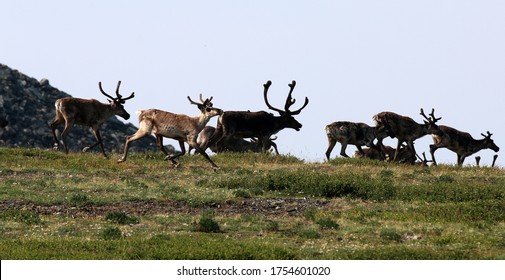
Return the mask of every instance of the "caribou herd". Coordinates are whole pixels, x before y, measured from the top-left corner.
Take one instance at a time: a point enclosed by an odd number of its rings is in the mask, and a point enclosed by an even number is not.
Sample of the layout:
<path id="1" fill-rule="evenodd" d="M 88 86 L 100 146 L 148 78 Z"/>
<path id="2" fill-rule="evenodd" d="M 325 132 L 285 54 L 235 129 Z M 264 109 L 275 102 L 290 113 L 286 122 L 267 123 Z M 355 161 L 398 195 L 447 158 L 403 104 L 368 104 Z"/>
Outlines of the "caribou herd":
<path id="1" fill-rule="evenodd" d="M 188 153 L 193 150 L 202 155 L 211 165 L 214 170 L 218 168 L 206 152 L 209 148 L 214 154 L 227 151 L 238 152 L 267 152 L 272 149 L 278 154 L 275 134 L 284 129 L 289 128 L 299 131 L 303 125 L 294 118 L 308 105 L 309 100 L 306 96 L 303 104 L 298 110 L 290 110 L 296 101 L 292 96 L 296 83 L 292 80 L 283 110 L 272 106 L 268 99 L 268 90 L 273 82 L 267 81 L 263 86 L 263 97 L 267 108 L 278 113 L 278 117 L 266 111 L 224 111 L 213 106 L 212 97 L 204 99 L 201 93 L 199 102 L 195 102 L 188 96 L 189 103 L 197 106 L 201 114 L 195 117 L 163 111 L 158 109 L 139 110 L 139 130 L 126 138 L 123 155 L 117 162 L 126 162 L 130 143 L 146 136 L 155 135 L 157 145 L 174 167 L 178 166 L 176 159 L 186 153 L 185 144 L 189 145 Z M 361 122 L 337 121 L 329 124 L 324 128 L 329 144 L 325 154 L 328 161 L 331 159 L 330 154 L 338 141 L 341 145 L 340 156 L 349 157 L 346 153 L 347 145 L 354 145 L 357 149 L 352 157 L 421 165 L 426 166 L 430 163 L 436 166 L 435 151 L 440 148 L 446 148 L 457 154 L 457 165 L 462 165 L 467 157 L 483 149 L 490 149 L 498 153 L 499 148 L 491 138 L 492 133 L 482 134 L 483 139 L 476 140 L 468 133 L 437 123 L 443 118 L 435 116 L 434 108 L 428 116 L 422 108 L 419 113 L 424 119 L 422 124 L 409 117 L 387 111 L 378 113 L 372 117 L 375 127 Z M 108 105 L 93 99 L 83 99 L 69 97 L 55 100 L 56 115 L 50 126 L 54 136 L 54 149 L 58 148 L 60 142 L 56 131 L 59 124 L 64 124 L 61 140 L 65 153 L 69 153 L 66 138 L 71 128 L 76 124 L 90 127 L 97 143 L 84 147 L 83 153 L 100 144 L 102 154 L 107 157 L 98 128 L 108 119 L 116 115 L 128 120 L 130 116 L 123 106 L 126 100 L 134 98 L 134 93 L 124 99 L 119 92 L 121 81 L 116 86 L 116 98 L 104 92 L 100 81 L 98 90 L 110 100 Z M 424 151 L 422 159 L 416 152 L 414 145 L 415 140 L 427 135 L 431 135 L 434 143 L 429 146 L 431 160 L 427 159 Z M 163 137 L 178 140 L 181 151 L 175 154 L 169 154 L 163 146 Z M 396 148 L 382 144 L 386 137 L 397 138 Z M 217 127 L 206 126 L 212 117 L 218 117 Z M 493 168 L 497 158 L 495 154 L 492 164 Z M 479 166 L 480 157 L 476 157 L 476 162 Z"/>

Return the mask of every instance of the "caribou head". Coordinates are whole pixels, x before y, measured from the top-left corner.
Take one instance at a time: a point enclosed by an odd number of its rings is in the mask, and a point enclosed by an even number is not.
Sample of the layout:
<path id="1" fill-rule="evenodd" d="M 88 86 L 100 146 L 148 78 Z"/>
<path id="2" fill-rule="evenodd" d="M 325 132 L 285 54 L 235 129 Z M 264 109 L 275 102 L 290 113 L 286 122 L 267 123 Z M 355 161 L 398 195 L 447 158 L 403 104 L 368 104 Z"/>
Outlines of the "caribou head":
<path id="1" fill-rule="evenodd" d="M 134 92 L 128 97 L 124 98 L 119 94 L 119 90 L 121 83 L 119 80 L 117 85 L 116 92 L 116 96 L 115 98 L 106 93 L 103 89 L 102 86 L 101 82 L 99 82 L 99 88 L 102 94 L 106 96 L 107 97 L 110 104 L 111 109 L 114 113 L 116 115 L 120 116 L 126 120 L 128 120 L 130 117 L 129 113 L 125 110 L 123 105 L 125 101 L 130 99 L 134 97 Z"/>
<path id="2" fill-rule="evenodd" d="M 303 106 L 299 109 L 295 111 L 291 111 L 290 108 L 297 100 L 292 98 L 292 93 L 296 85 L 296 81 L 293 80 L 292 83 L 289 84 L 290 90 L 285 103 L 284 110 L 279 109 L 274 107 L 269 103 L 267 95 L 269 88 L 273 82 L 269 81 L 264 85 L 264 100 L 268 108 L 279 113 L 282 118 L 284 119 L 285 127 L 294 129 L 297 131 L 301 130 L 302 124 L 297 121 L 293 116 L 299 114 L 307 105 L 309 101 L 307 97 L 305 97 L 305 102 Z"/>

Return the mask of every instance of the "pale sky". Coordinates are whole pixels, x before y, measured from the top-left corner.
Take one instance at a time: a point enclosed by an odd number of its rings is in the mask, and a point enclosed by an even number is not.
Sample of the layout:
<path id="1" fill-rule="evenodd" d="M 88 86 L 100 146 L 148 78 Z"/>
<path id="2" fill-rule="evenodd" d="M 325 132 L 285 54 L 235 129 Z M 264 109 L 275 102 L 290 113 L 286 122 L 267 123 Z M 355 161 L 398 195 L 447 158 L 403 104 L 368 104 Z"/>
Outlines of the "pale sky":
<path id="1" fill-rule="evenodd" d="M 409 116 L 421 123 L 420 108 L 435 109 L 443 124 L 468 132 L 478 139 L 488 130 L 494 134 L 495 143 L 503 149 L 505 138 L 503 124 L 505 97 L 505 1 L 426 0 L 418 1 L 364 0 L 334 1 L 218 1 L 28 1 L 20 0 L 0 2 L 0 23 L 2 27 L 0 49 L 0 62 L 38 79 L 47 78 L 52 85 L 76 97 L 106 100 L 99 92 L 98 81 L 102 81 L 106 91 L 113 92 L 117 81 L 121 79 L 124 96 L 135 90 L 136 97 L 126 103 L 126 109 L 132 114 L 139 109 L 155 108 L 196 117 L 198 110 L 186 100 L 187 95 L 197 100 L 199 93 L 214 97 L 214 106 L 226 110 L 269 111 L 263 101 L 263 84 L 268 80 L 273 81 L 269 93 L 271 105 L 282 108 L 292 79 L 298 81 L 293 95 L 298 101 L 292 108 L 301 106 L 306 95 L 311 101 L 297 118 L 304 125 L 300 132 L 288 129 L 278 132 L 278 150 L 311 161 L 324 161 L 327 142 L 323 127 L 335 121 L 371 122 L 372 115 L 382 111 L 390 111 Z M 490 165 L 494 152 L 486 149 L 467 159 L 466 163 L 474 164 L 476 155 L 483 157 L 481 164 Z M 456 155 L 444 148 L 435 153 L 439 162 L 456 163 Z M 429 152 L 430 135 L 416 141 L 417 153 Z M 341 147 L 338 143 L 331 156 L 337 156 Z M 134 116 L 129 120 L 137 127 L 138 121 Z M 388 139 L 385 144 L 395 145 L 396 140 Z M 350 154 L 356 149 L 350 145 L 346 151 Z M 503 166 L 504 158 L 498 158 L 498 165 Z M 209 124 L 215 126 L 216 117 Z M 164 143 L 176 144 L 172 139 Z"/>

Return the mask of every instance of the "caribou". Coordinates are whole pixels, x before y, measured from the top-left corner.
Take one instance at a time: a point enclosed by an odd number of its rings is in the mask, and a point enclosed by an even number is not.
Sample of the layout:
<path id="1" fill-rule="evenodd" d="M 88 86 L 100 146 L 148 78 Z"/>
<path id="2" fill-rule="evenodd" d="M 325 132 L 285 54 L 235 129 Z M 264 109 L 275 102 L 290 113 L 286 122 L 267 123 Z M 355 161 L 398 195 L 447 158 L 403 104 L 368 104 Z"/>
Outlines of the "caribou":
<path id="1" fill-rule="evenodd" d="M 213 97 L 203 100 L 202 94 L 200 94 L 200 103 L 193 101 L 188 95 L 188 99 L 192 105 L 196 105 L 200 111 L 199 115 L 195 117 L 190 117 L 183 114 L 176 114 L 156 109 L 142 110 L 136 112 L 139 114 L 139 130 L 134 134 L 127 137 L 123 157 L 117 161 L 122 162 L 126 161 L 127 156 L 130 143 L 144 137 L 153 134 L 156 138 L 158 147 L 166 155 L 165 160 L 170 160 L 173 166 L 176 168 L 179 164 L 174 160 L 186 153 L 184 143 L 185 142 L 199 153 L 205 157 L 205 159 L 211 163 L 213 169 L 219 168 L 210 158 L 204 150 L 197 143 L 197 138 L 200 132 L 206 125 L 212 117 L 223 114 L 222 110 L 214 107 L 211 101 Z M 174 139 L 178 141 L 181 149 L 180 153 L 170 156 L 163 146 L 163 137 Z"/>
<path id="2" fill-rule="evenodd" d="M 50 126 L 52 130 L 54 138 L 54 148 L 58 150 L 59 142 L 56 131 L 59 124 L 64 123 L 64 129 L 61 135 L 65 153 L 68 154 L 68 147 L 66 138 L 70 130 L 75 124 L 90 127 L 93 134 L 97 142 L 91 145 L 84 147 L 82 151 L 85 152 L 94 147 L 100 144 L 102 154 L 107 157 L 99 130 L 100 126 L 109 118 L 116 115 L 128 120 L 130 116 L 123 106 L 124 102 L 134 97 L 134 91 L 130 96 L 123 98 L 118 92 L 122 81 L 118 81 L 116 91 L 116 97 L 109 96 L 103 89 L 100 81 L 99 88 L 102 94 L 108 98 L 110 104 L 105 104 L 93 99 L 85 99 L 69 97 L 59 99 L 55 101 L 56 115 Z"/>
<path id="3" fill-rule="evenodd" d="M 376 126 L 385 128 L 387 135 L 393 138 L 397 138 L 398 141 L 395 154 L 392 161 L 397 161 L 400 149 L 403 142 L 406 142 L 407 146 L 412 152 L 413 155 L 415 155 L 414 141 L 428 134 L 440 135 L 441 133 L 436 123 L 442 118 L 436 118 L 434 114 L 434 108 L 431 113 L 430 117 L 426 116 L 422 107 L 419 114 L 425 118 L 424 124 L 419 124 L 410 117 L 404 116 L 391 112 L 382 112 L 374 115 L 372 119 Z M 378 145 L 383 146 L 382 142 L 383 138 L 378 137 Z"/>
<path id="4" fill-rule="evenodd" d="M 365 145 L 369 147 L 374 146 L 373 141 L 379 137 L 385 138 L 387 135 L 385 130 L 381 127 L 371 127 L 365 123 L 357 122 L 359 123 L 344 121 L 339 121 L 330 124 L 325 127 L 325 131 L 328 139 L 328 147 L 326 153 L 327 160 L 330 161 L 330 155 L 337 142 L 341 143 L 341 148 L 340 155 L 344 157 L 349 157 L 345 152 L 348 144 L 355 145 L 360 154 L 364 154 L 362 147 Z"/>
<path id="5" fill-rule="evenodd" d="M 257 138 L 253 138 L 249 141 L 239 137 L 231 136 L 225 138 L 220 141 L 211 145 L 208 144 L 212 137 L 215 132 L 216 128 L 210 126 L 206 126 L 200 133 L 198 139 L 198 145 L 201 147 L 208 147 L 211 151 L 215 153 L 226 152 L 256 152 L 254 153 L 262 152 L 263 148 L 263 144 L 259 142 Z M 273 148 L 276 154 L 279 155 L 276 143 L 274 142 L 278 137 L 272 137 L 267 140 L 267 151 Z M 192 149 L 191 146 L 188 150 L 188 155 Z"/>
<path id="6" fill-rule="evenodd" d="M 271 136 L 286 128 L 291 128 L 298 131 L 303 127 L 293 116 L 300 114 L 303 109 L 307 106 L 309 99 L 305 96 L 305 101 L 302 107 L 294 111 L 290 110 L 291 106 L 295 104 L 296 100 L 292 98 L 292 93 L 296 85 L 296 80 L 289 84 L 290 90 L 285 103 L 284 110 L 276 108 L 270 105 L 267 95 L 272 82 L 268 80 L 264 86 L 264 101 L 268 108 L 279 113 L 279 117 L 264 111 L 253 112 L 247 111 L 226 111 L 219 117 L 216 131 L 212 137 L 208 144 L 213 145 L 230 136 L 245 138 L 257 138 L 260 145 L 262 145 L 262 150 L 266 152 Z"/>
<path id="7" fill-rule="evenodd" d="M 457 165 L 459 166 L 463 165 L 465 158 L 483 149 L 490 149 L 498 153 L 499 148 L 491 138 L 492 134 L 487 130 L 487 135 L 481 134 L 484 138 L 479 140 L 474 139 L 469 133 L 460 131 L 451 127 L 441 125 L 438 127 L 442 134 L 432 134 L 434 144 L 430 145 L 430 151 L 432 158 L 433 164 L 437 166 L 437 163 L 434 155 L 436 150 L 440 148 L 446 148 L 456 153 L 457 155 Z M 495 161 L 493 161 L 493 167 Z"/>
<path id="8" fill-rule="evenodd" d="M 363 148 L 361 153 L 359 150 L 354 152 L 352 158 L 365 158 L 382 161 L 390 161 L 393 159 L 396 149 L 390 146 L 386 146 L 380 147 L 378 145 L 374 145 L 369 148 Z M 402 145 L 398 154 L 397 162 L 401 163 L 414 164 L 416 161 L 416 157 L 422 161 L 422 159 L 416 154 L 414 155 L 410 149 L 406 146 Z"/>

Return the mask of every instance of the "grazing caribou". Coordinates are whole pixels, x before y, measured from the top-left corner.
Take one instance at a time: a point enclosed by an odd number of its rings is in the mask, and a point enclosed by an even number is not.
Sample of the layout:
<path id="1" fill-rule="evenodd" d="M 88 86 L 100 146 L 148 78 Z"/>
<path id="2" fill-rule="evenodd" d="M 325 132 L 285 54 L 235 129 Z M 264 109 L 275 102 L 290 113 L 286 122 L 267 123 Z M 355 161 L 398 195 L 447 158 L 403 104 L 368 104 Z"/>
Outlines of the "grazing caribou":
<path id="1" fill-rule="evenodd" d="M 216 131 L 209 142 L 209 146 L 219 142 L 225 138 L 231 136 L 243 138 L 257 138 L 262 147 L 263 151 L 266 151 L 271 136 L 286 128 L 291 128 L 299 131 L 302 126 L 293 116 L 298 115 L 307 105 L 309 101 L 306 96 L 303 106 L 299 109 L 291 112 L 290 107 L 294 104 L 296 100 L 292 98 L 292 93 L 296 85 L 295 81 L 289 84 L 290 90 L 285 103 L 284 110 L 276 108 L 270 105 L 267 95 L 269 87 L 272 85 L 271 80 L 264 84 L 264 100 L 268 108 L 279 113 L 280 116 L 275 116 L 264 111 L 255 112 L 243 111 L 225 111 L 219 118 Z"/>
<path id="2" fill-rule="evenodd" d="M 326 153 L 327 160 L 330 160 L 330 155 L 337 142 L 341 142 L 341 148 L 340 155 L 344 157 L 349 157 L 345 152 L 348 144 L 355 145 L 359 153 L 363 154 L 364 153 L 361 147 L 365 145 L 369 147 L 374 146 L 373 142 L 377 137 L 385 138 L 387 135 L 385 130 L 381 127 L 371 127 L 364 123 L 359 123 L 344 121 L 340 121 L 329 124 L 325 128 L 329 146 L 328 147 Z"/>
<path id="3" fill-rule="evenodd" d="M 442 148 L 446 148 L 456 153 L 457 155 L 457 165 L 462 166 L 465 158 L 483 149 L 490 149 L 498 153 L 499 148 L 491 138 L 492 135 L 488 130 L 487 135 L 481 134 L 484 138 L 479 140 L 474 139 L 469 133 L 460 131 L 451 127 L 441 125 L 438 127 L 441 133 L 441 134 L 432 134 L 434 144 L 430 145 L 430 152 L 432 157 L 433 165 L 437 164 L 434 154 L 437 149 Z"/>
<path id="4" fill-rule="evenodd" d="M 249 141 L 239 137 L 231 136 L 222 139 L 219 143 L 215 143 L 209 146 L 208 143 L 215 132 L 215 128 L 211 126 L 206 126 L 200 133 L 198 139 L 198 144 L 201 148 L 206 147 L 210 148 L 212 152 L 216 153 L 225 152 L 255 152 L 257 153 L 263 151 L 263 146 L 261 142 L 260 144 L 257 138 L 253 138 Z M 267 150 L 274 149 L 277 155 L 279 155 L 276 143 L 273 141 L 277 139 L 276 137 L 268 138 Z M 188 150 L 188 153 L 192 150 L 191 146 Z"/>
<path id="5" fill-rule="evenodd" d="M 130 143 L 144 137 L 153 134 L 156 138 L 158 147 L 166 155 L 165 160 L 170 160 L 174 167 L 179 166 L 175 159 L 185 154 L 184 141 L 207 159 L 215 170 L 219 167 L 211 160 L 204 150 L 197 145 L 197 138 L 200 132 L 212 117 L 223 114 L 222 109 L 214 108 L 211 102 L 212 98 L 203 100 L 201 93 L 200 98 L 201 103 L 194 102 L 189 96 L 187 97 L 191 104 L 197 105 L 201 113 L 195 117 L 191 117 L 181 114 L 176 114 L 156 109 L 142 110 L 138 111 L 139 117 L 139 130 L 134 134 L 127 137 L 123 157 L 117 161 L 122 163 L 126 160 Z M 171 138 L 178 141 L 181 149 L 181 153 L 174 155 L 169 155 L 163 145 L 163 137 Z"/>
<path id="6" fill-rule="evenodd" d="M 407 147 L 411 150 L 413 155 L 415 155 L 414 141 L 428 134 L 442 134 L 435 123 L 442 118 L 436 118 L 434 114 L 434 110 L 433 108 L 429 118 L 425 114 L 422 108 L 419 113 L 425 118 L 424 124 L 419 124 L 410 117 L 404 116 L 391 112 L 381 112 L 372 117 L 376 126 L 385 128 L 387 132 L 388 136 L 399 139 L 398 140 L 397 146 L 393 161 L 398 161 L 398 153 L 403 142 L 407 142 Z M 383 138 L 378 138 L 378 145 L 383 146 L 382 143 Z"/>
<path id="7" fill-rule="evenodd" d="M 130 116 L 123 106 L 124 102 L 134 97 L 134 92 L 129 97 L 123 98 L 119 93 L 121 81 L 118 81 L 116 92 L 116 97 L 112 97 L 105 92 L 102 87 L 101 82 L 99 82 L 99 88 L 102 94 L 109 98 L 109 104 L 105 104 L 93 99 L 84 99 L 69 97 L 59 99 L 55 101 L 56 115 L 50 126 L 52 130 L 54 138 L 54 148 L 57 149 L 59 144 L 58 138 L 56 134 L 56 127 L 63 122 L 65 126 L 61 136 L 65 152 L 68 155 L 68 148 L 66 138 L 71 128 L 76 124 L 90 127 L 97 142 L 84 148 L 83 151 L 84 152 L 100 144 L 103 155 L 107 158 L 99 131 L 99 128 L 106 120 L 115 115 L 120 116 L 126 120 L 128 120 Z"/>

